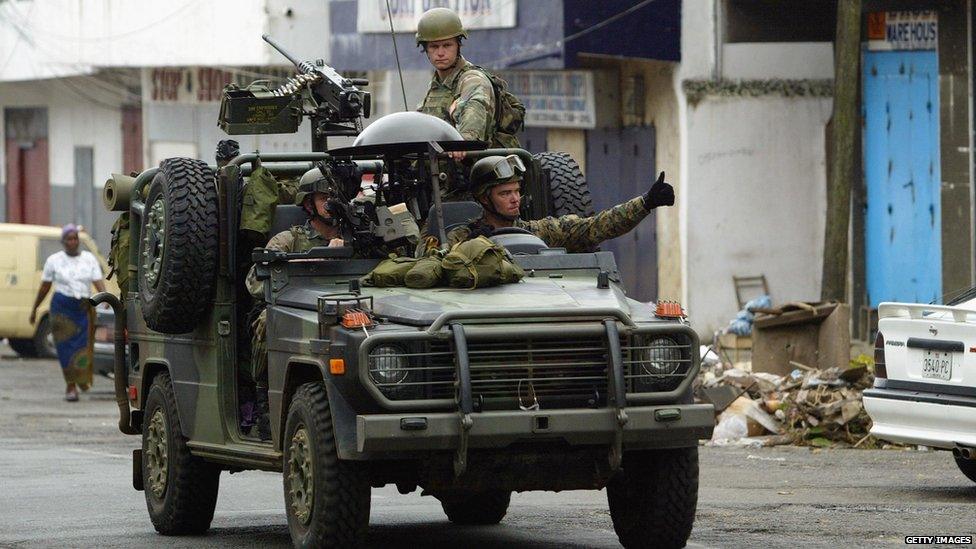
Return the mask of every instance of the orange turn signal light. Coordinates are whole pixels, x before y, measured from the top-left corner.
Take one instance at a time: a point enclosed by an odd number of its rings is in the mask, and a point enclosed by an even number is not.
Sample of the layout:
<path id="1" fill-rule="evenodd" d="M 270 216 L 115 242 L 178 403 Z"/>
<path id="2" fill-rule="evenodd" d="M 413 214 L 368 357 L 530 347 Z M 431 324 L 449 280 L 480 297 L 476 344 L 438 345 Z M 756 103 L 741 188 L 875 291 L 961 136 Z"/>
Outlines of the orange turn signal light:
<path id="1" fill-rule="evenodd" d="M 343 327 L 351 329 L 372 326 L 373 323 L 370 317 L 366 312 L 360 311 L 348 311 L 343 316 L 341 322 Z"/>
<path id="2" fill-rule="evenodd" d="M 340 358 L 334 358 L 329 360 L 329 369 L 331 374 L 336 375 L 341 375 L 345 373 L 345 368 L 344 359 Z"/>
<path id="3" fill-rule="evenodd" d="M 656 307 L 655 316 L 662 318 L 684 318 L 686 315 L 680 304 L 681 303 L 670 301 L 659 301 Z"/>
<path id="4" fill-rule="evenodd" d="M 137 391 L 137 387 L 134 385 L 130 385 L 128 388 L 128 396 L 129 400 L 133 401 L 137 400 L 138 393 Z"/>

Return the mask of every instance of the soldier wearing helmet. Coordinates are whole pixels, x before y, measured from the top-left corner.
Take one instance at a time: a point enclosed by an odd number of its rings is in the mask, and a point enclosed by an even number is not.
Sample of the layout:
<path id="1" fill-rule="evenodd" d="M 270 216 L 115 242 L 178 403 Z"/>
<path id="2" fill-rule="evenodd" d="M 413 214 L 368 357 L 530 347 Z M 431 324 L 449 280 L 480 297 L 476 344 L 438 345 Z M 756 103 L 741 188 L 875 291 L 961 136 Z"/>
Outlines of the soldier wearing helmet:
<path id="1" fill-rule="evenodd" d="M 315 247 L 334 247 L 346 245 L 341 236 L 338 220 L 333 214 L 332 202 L 340 198 L 337 184 L 327 166 L 321 165 L 306 172 L 300 180 L 294 202 L 303 209 L 309 220 L 303 225 L 295 226 L 272 237 L 265 247 L 270 250 L 288 252 L 303 252 Z M 268 401 L 267 352 L 266 339 L 266 321 L 267 313 L 264 302 L 264 290 L 263 281 L 257 281 L 255 269 L 253 265 L 247 275 L 247 287 L 257 303 L 250 315 L 251 341 L 251 377 L 256 387 L 253 414 L 256 418 L 256 435 L 262 440 L 271 440 Z M 242 420 L 242 429 L 251 427 Z"/>
<path id="2" fill-rule="evenodd" d="M 482 70 L 466 60 L 461 54 L 462 39 L 467 38 L 467 34 L 458 15 L 448 8 L 434 8 L 424 13 L 419 21 L 416 36 L 417 45 L 422 48 L 435 70 L 425 97 L 417 110 L 442 119 L 455 126 L 465 140 L 478 140 L 488 142 L 495 146 L 518 146 L 514 144 L 495 143 L 495 103 L 497 99 L 491 81 Z M 463 158 L 463 152 L 450 154 L 457 159 Z"/>
<path id="3" fill-rule="evenodd" d="M 522 228 L 538 236 L 550 247 L 564 247 L 570 252 L 589 252 L 603 241 L 623 235 L 636 227 L 654 207 L 674 205 L 674 192 L 672 186 L 664 181 L 663 171 L 645 194 L 591 216 L 567 215 L 528 221 L 519 218 L 521 203 L 521 181 L 526 168 L 517 155 L 503 156 L 488 156 L 477 161 L 470 172 L 474 198 L 485 208 L 482 217 L 451 231 L 446 237 L 449 247 L 480 235 L 488 236 L 498 229 L 509 227 Z"/>

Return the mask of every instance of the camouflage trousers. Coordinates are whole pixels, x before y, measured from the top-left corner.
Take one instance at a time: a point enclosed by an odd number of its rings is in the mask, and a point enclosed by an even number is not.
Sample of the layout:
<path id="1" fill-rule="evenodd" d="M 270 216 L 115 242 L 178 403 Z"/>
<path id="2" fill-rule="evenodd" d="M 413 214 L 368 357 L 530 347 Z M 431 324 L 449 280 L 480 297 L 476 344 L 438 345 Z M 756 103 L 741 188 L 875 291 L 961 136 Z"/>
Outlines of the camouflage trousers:
<path id="1" fill-rule="evenodd" d="M 266 334 L 266 329 L 267 309 L 263 308 L 251 325 L 252 338 L 251 341 L 251 372 L 252 378 L 258 386 L 267 387 L 268 379 L 267 367 L 268 365 L 268 354 Z"/>

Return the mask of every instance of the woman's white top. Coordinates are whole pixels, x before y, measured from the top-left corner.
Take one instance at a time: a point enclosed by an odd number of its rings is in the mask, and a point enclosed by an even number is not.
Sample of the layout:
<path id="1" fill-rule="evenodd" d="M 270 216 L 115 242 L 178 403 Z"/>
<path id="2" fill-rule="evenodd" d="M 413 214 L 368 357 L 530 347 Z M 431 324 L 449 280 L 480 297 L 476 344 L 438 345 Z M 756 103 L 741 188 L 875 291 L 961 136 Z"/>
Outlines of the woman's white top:
<path id="1" fill-rule="evenodd" d="M 48 257 L 44 264 L 41 280 L 45 282 L 53 282 L 54 291 L 75 299 L 90 298 L 92 283 L 103 279 L 103 273 L 96 257 L 91 252 L 82 250 L 77 256 L 70 256 L 63 250 Z"/>

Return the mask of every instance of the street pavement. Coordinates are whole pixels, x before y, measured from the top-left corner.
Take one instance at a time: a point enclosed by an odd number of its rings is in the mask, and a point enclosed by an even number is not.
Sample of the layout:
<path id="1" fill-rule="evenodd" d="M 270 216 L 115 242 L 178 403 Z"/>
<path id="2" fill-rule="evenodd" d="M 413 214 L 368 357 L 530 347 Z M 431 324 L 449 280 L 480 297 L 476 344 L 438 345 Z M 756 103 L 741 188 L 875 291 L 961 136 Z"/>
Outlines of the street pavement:
<path id="1" fill-rule="evenodd" d="M 0 547 L 289 547 L 280 475 L 264 472 L 224 473 L 212 528 L 206 536 L 173 538 L 156 535 L 149 521 L 142 493 L 131 489 L 131 450 L 139 446 L 139 438 L 119 434 L 111 381 L 100 377 L 79 403 L 64 403 L 62 378 L 56 361 L 18 359 L 6 345 L 0 345 Z M 699 511 L 689 547 L 834 547 L 839 545 L 902 544 L 906 535 L 972 535 L 976 529 L 976 486 L 958 471 L 948 453 L 894 450 L 814 450 L 790 447 L 747 449 L 702 447 Z M 457 527 L 448 522 L 435 498 L 401 494 L 389 487 L 373 490 L 368 546 L 388 548 L 445 547 L 618 547 L 603 491 L 535 492 L 514 495 L 508 514 L 501 525 L 488 527 Z"/>

